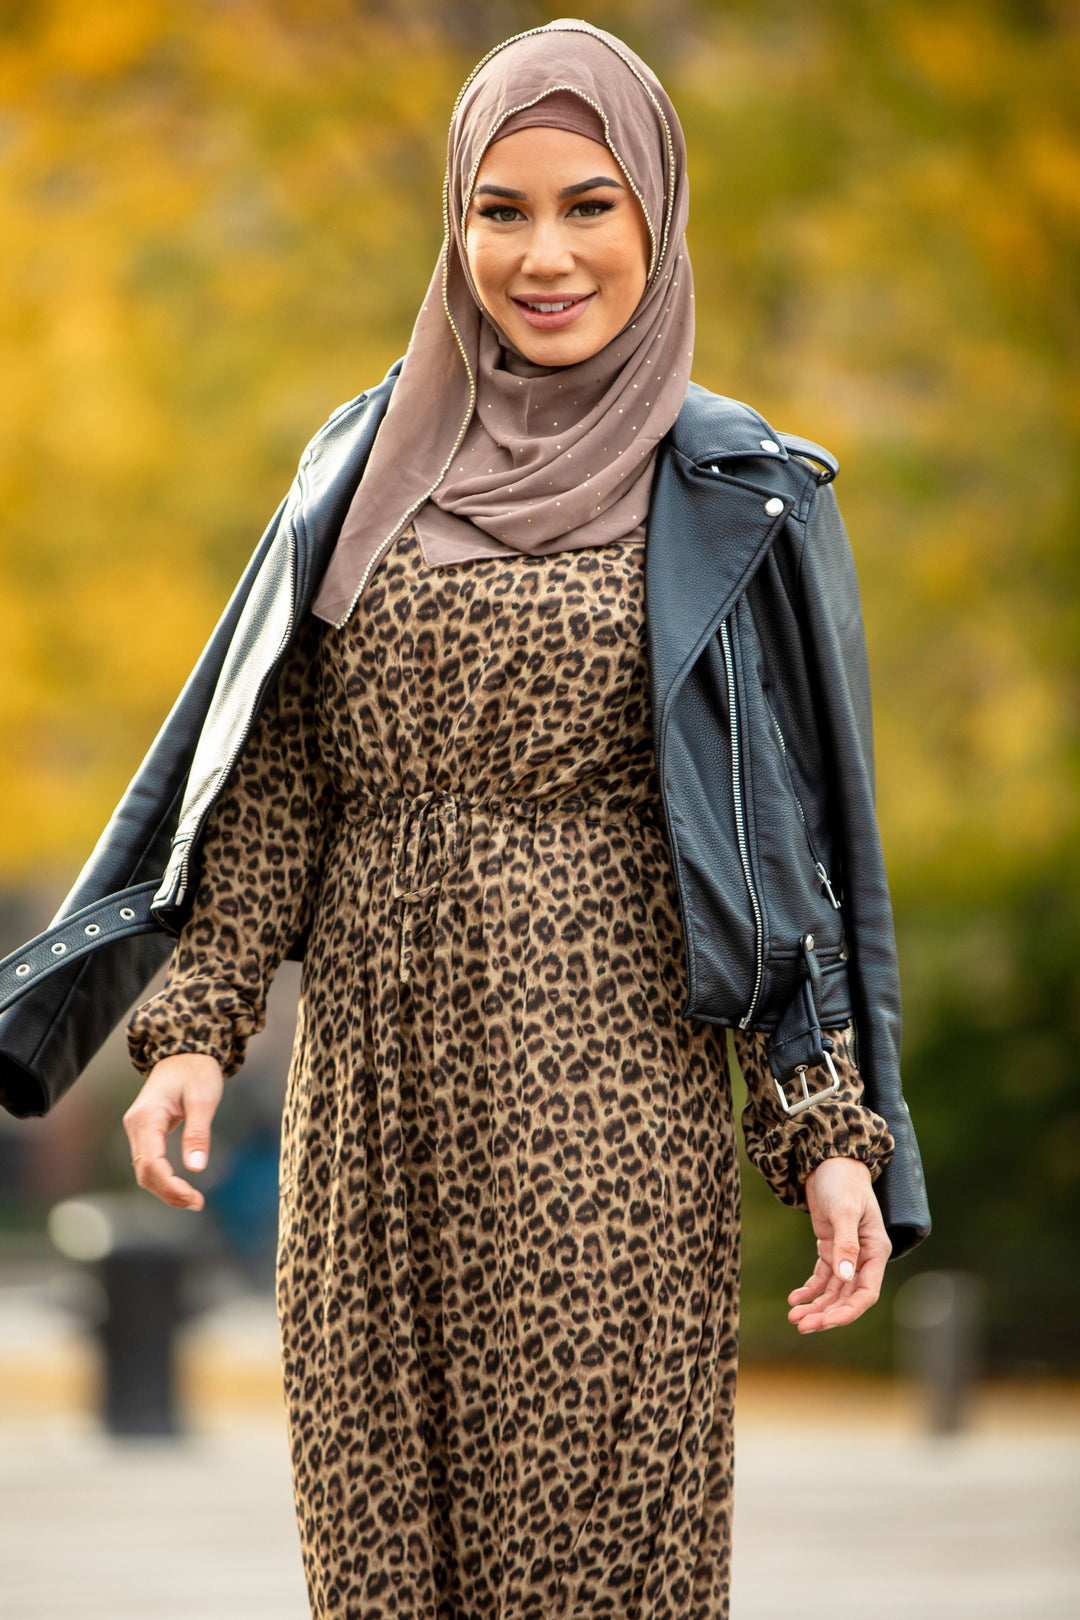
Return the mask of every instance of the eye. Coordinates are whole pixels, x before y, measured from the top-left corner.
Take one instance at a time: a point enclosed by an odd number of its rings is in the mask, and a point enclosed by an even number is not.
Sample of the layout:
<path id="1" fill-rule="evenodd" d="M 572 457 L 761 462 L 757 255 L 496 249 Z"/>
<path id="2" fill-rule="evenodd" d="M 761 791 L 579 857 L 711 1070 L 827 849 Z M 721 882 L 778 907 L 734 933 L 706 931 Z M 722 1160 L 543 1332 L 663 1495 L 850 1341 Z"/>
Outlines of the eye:
<path id="1" fill-rule="evenodd" d="M 490 219 L 497 223 L 511 223 L 516 219 L 522 217 L 520 211 L 509 204 L 501 204 L 485 208 L 479 210 L 480 216 L 486 219 Z"/>
<path id="2" fill-rule="evenodd" d="M 592 199 L 579 202 L 570 211 L 572 215 L 580 210 L 586 210 L 580 217 L 587 218 L 596 218 L 609 211 L 616 205 L 612 202 L 599 199 Z"/>

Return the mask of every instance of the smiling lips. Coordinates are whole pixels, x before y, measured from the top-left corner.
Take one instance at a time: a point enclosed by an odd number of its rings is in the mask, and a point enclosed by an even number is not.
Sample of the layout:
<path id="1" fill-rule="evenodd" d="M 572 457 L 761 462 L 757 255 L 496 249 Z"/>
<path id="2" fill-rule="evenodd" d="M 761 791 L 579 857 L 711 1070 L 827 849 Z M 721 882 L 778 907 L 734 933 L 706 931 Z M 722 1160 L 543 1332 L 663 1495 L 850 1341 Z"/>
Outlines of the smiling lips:
<path id="1" fill-rule="evenodd" d="M 541 295 L 531 299 L 513 297 L 512 301 L 526 322 L 538 330 L 550 330 L 564 327 L 573 323 L 590 304 L 595 294 L 590 293 L 585 295 Z"/>

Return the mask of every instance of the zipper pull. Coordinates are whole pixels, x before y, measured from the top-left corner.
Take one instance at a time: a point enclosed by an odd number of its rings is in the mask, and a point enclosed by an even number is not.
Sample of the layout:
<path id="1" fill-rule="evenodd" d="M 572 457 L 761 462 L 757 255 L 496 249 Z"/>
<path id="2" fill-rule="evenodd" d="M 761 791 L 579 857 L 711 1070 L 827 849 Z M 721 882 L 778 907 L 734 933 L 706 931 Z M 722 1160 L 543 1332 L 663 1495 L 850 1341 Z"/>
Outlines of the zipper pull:
<path id="1" fill-rule="evenodd" d="M 841 910 L 840 903 L 836 897 L 826 870 L 821 862 L 817 861 L 815 865 L 815 870 L 821 881 L 824 891 L 827 895 L 834 909 Z"/>

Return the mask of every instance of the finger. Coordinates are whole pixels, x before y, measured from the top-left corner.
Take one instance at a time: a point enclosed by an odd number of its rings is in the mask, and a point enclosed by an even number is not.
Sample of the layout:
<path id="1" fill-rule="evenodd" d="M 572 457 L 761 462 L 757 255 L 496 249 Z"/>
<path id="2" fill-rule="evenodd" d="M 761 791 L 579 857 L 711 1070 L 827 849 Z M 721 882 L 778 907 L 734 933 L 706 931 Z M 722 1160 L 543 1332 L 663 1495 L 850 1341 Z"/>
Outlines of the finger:
<path id="1" fill-rule="evenodd" d="M 137 1184 L 175 1207 L 202 1209 L 204 1200 L 201 1194 L 175 1174 L 165 1154 L 166 1139 L 177 1118 L 169 1105 L 141 1106 L 137 1102 L 123 1117 L 131 1148 L 133 1167 Z"/>
<path id="2" fill-rule="evenodd" d="M 138 1099 L 123 1115 L 123 1122 L 128 1138 L 132 1161 L 139 1181 L 139 1163 L 147 1164 L 164 1156 L 166 1139 L 177 1118 L 172 1108 L 166 1103 L 152 1104 L 144 1100 Z"/>
<path id="3" fill-rule="evenodd" d="M 795 1303 L 788 1314 L 788 1319 L 794 1323 L 801 1322 L 811 1315 L 816 1315 L 829 1310 L 838 1303 L 850 1297 L 858 1285 L 858 1278 L 850 1280 L 841 1281 L 829 1267 L 827 1285 L 815 1291 L 814 1296 Z"/>
<path id="4" fill-rule="evenodd" d="M 876 1302 L 878 1294 L 874 1289 L 860 1287 L 844 1297 L 833 1301 L 823 1309 L 815 1307 L 796 1324 L 801 1334 L 847 1325 L 855 1320 Z"/>
<path id="5" fill-rule="evenodd" d="M 185 1124 L 182 1139 L 182 1160 L 188 1171 L 199 1172 L 205 1169 L 208 1161 L 211 1142 L 211 1125 L 218 1099 L 215 1089 L 191 1079 L 184 1090 Z"/>
<path id="6" fill-rule="evenodd" d="M 819 1258 L 814 1270 L 805 1283 L 791 1292 L 788 1297 L 789 1304 L 798 1302 L 816 1297 L 828 1284 L 832 1277 L 831 1267 L 824 1260 Z"/>
<path id="7" fill-rule="evenodd" d="M 847 1296 L 846 1290 L 850 1290 L 854 1285 L 837 1285 L 835 1279 L 831 1286 L 814 1300 L 795 1305 L 788 1311 L 788 1320 L 797 1324 L 812 1316 L 820 1315 L 829 1310 Z"/>
<path id="8" fill-rule="evenodd" d="M 829 1259 L 833 1273 L 841 1283 L 849 1283 L 854 1279 L 859 1266 L 860 1252 L 859 1221 L 859 1210 L 853 1206 L 841 1206 L 834 1212 L 834 1222 Z"/>
<path id="9" fill-rule="evenodd" d="M 137 1180 L 140 1186 L 173 1207 L 199 1210 L 203 1208 L 205 1200 L 202 1194 L 174 1172 L 168 1160 L 163 1156 L 153 1159 L 140 1158 L 135 1167 Z"/>

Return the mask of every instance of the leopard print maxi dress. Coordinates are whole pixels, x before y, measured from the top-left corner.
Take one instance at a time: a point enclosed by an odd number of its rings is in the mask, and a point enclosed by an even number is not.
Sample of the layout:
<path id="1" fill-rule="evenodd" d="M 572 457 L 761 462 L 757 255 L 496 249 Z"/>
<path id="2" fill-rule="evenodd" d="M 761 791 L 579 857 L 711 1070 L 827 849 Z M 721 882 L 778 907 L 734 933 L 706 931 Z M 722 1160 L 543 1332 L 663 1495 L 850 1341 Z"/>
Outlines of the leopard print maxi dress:
<path id="1" fill-rule="evenodd" d="M 724 1032 L 683 1019 L 684 964 L 676 895 L 654 768 L 644 638 L 643 547 L 631 543 L 427 569 L 413 531 L 405 531 L 342 629 L 308 619 L 206 832 L 202 881 L 161 992 L 135 1011 L 128 1033 L 138 1070 L 175 1051 L 212 1053 L 230 1076 L 262 1021 L 267 984 L 294 940 L 306 939 L 299 1018 L 283 1125 L 278 1289 L 296 1503 L 313 1615 L 361 1620 L 550 1620 L 556 1617 L 713 1620 L 727 1614 L 738 1292 L 738 1171 Z M 860 1157 L 877 1173 L 892 1144 L 845 1056 L 842 1095 L 789 1121 L 772 1097 L 759 1036 L 736 1037 L 751 1096 L 744 1120 L 749 1150 L 783 1201 L 803 1207 L 804 1175 L 829 1153 Z"/>

